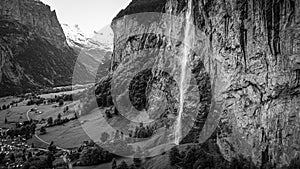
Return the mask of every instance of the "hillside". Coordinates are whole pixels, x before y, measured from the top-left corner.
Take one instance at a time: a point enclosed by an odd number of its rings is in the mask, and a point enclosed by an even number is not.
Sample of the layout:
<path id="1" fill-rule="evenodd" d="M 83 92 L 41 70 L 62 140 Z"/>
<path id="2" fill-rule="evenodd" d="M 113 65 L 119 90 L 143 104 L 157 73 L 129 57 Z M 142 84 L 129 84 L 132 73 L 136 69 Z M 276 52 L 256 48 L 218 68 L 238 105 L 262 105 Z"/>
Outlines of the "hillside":
<path id="1" fill-rule="evenodd" d="M 66 24 L 62 24 L 62 27 L 66 36 L 67 41 L 68 45 L 74 49 L 78 55 L 78 61 L 83 64 L 92 75 L 101 78 L 107 75 L 109 71 L 111 63 L 110 58 L 111 58 L 113 42 L 113 33 L 110 27 L 106 27 L 101 30 L 97 32 L 96 31 L 90 36 L 83 33 L 78 25 L 73 26 Z"/>
<path id="2" fill-rule="evenodd" d="M 92 82 L 94 78 L 87 70 L 84 65 L 78 62 L 76 64 L 77 56 L 76 52 L 67 45 L 64 33 L 57 19 L 55 11 L 51 11 L 49 6 L 46 5 L 41 2 L 33 0 L 5 0 L 0 2 L 0 47 L 0 64 L 0 95 L 11 95 L 31 91 L 40 88 L 57 86 L 62 85 L 71 85 L 73 80 L 74 83 L 83 83 Z M 76 65 L 76 71 L 77 79 L 72 80 L 73 70 Z"/>

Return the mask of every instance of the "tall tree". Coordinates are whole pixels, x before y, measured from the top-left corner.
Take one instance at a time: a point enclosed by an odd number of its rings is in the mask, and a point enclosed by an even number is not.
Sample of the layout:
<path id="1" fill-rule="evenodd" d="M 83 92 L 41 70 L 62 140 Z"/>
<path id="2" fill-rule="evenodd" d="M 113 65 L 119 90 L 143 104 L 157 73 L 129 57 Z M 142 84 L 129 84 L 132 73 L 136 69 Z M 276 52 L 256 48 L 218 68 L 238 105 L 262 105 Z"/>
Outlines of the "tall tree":
<path id="1" fill-rule="evenodd" d="M 112 161 L 112 169 L 116 169 L 117 167 L 117 163 L 115 157 Z"/>

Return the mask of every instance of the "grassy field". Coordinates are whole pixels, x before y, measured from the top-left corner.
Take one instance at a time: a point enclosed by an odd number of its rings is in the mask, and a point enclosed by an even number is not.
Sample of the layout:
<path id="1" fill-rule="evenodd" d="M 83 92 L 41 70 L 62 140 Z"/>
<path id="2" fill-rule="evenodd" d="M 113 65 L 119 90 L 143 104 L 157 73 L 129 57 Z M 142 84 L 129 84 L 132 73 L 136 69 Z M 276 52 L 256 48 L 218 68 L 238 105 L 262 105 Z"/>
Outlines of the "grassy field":
<path id="1" fill-rule="evenodd" d="M 27 141 L 28 145 L 30 145 L 35 144 L 33 145 L 37 148 L 42 148 L 47 149 L 49 145 L 42 142 L 34 136 L 30 139 L 28 140 Z"/>
<path id="2" fill-rule="evenodd" d="M 95 109 L 90 113 L 83 116 L 76 120 L 71 121 L 62 125 L 47 128 L 47 135 L 38 136 L 43 140 L 49 142 L 53 141 L 56 146 L 68 149 L 75 148 L 81 146 L 84 141 L 94 140 L 95 142 L 100 141 L 101 133 L 106 132 L 111 135 L 116 131 L 110 124 L 118 126 L 120 128 L 128 126 L 127 122 L 118 118 L 109 119 L 110 125 L 104 116 L 104 110 Z M 15 127 L 14 122 L 18 122 L 27 121 L 27 111 L 34 107 L 43 113 L 41 114 L 30 112 L 29 114 L 30 118 L 38 120 L 51 118 L 56 119 L 59 112 L 62 116 L 62 118 L 66 117 L 70 118 L 75 115 L 72 113 L 62 113 L 67 105 L 71 111 L 77 109 L 80 103 L 79 101 L 71 102 L 65 102 L 63 107 L 59 107 L 58 104 L 34 106 L 27 106 L 27 101 L 18 104 L 18 107 L 13 107 L 6 110 L 0 111 L 0 127 L 5 128 L 10 128 Z M 144 164 L 149 168 L 157 169 L 169 167 L 168 164 L 169 164 L 167 155 L 156 157 L 151 163 L 151 160 Z M 165 138 L 163 130 L 147 141 L 133 144 L 131 145 L 136 148 L 137 146 L 142 147 L 150 148 L 158 142 L 162 142 Z M 29 145 L 33 143 L 37 148 L 46 148 L 49 146 L 34 136 L 32 139 L 28 140 Z M 111 163 L 105 163 L 97 166 L 81 167 L 74 167 L 74 169 L 92 169 L 96 168 L 103 169 L 107 169 L 111 168 Z M 164 149 L 173 145 L 169 144 L 155 147 L 150 149 L 150 154 L 159 154 Z M 15 100 L 16 102 L 20 98 L 10 97 L 5 98 L 0 98 L 0 104 L 8 104 Z M 124 160 L 128 165 L 132 164 L 132 159 L 129 158 L 117 159 L 118 164 Z M 9 123 L 8 125 L 4 123 L 6 116 Z M 47 97 L 53 97 L 50 93 Z"/>
<path id="3" fill-rule="evenodd" d="M 14 107 L 4 110 L 0 111 L 0 128 L 12 128 L 16 127 L 15 123 L 19 122 L 28 121 L 27 114 L 28 111 L 33 108 L 37 108 L 37 110 L 42 112 L 42 114 L 37 113 L 33 112 L 29 112 L 30 119 L 34 119 L 39 120 L 43 119 L 47 120 L 50 116 L 55 120 L 60 112 L 61 116 L 62 114 L 62 118 L 68 117 L 69 118 L 74 118 L 74 112 L 67 113 L 63 113 L 63 111 L 68 105 L 69 110 L 73 110 L 78 109 L 79 101 L 69 102 L 65 102 L 63 107 L 59 107 L 57 103 L 51 105 L 27 106 L 28 99 L 18 104 L 18 107 Z M 56 144 L 62 147 L 69 148 L 80 146 L 84 140 L 89 140 L 88 136 L 85 133 L 81 126 L 79 121 L 75 120 L 68 123 L 64 125 L 47 128 L 48 134 L 44 136 L 44 141 L 48 142 L 55 141 L 55 145 Z M 46 148 L 48 145 L 34 137 L 28 141 L 29 144 L 34 143 L 38 147 Z M 12 103 L 10 102 L 20 100 L 16 97 L 5 97 L 0 99 L 0 105 Z M 9 123 L 5 124 L 5 119 L 6 117 Z M 42 125 L 38 125 L 38 129 L 39 127 Z M 57 95 L 56 93 L 52 95 Z"/>
<path id="4" fill-rule="evenodd" d="M 83 129 L 89 137 L 90 138 L 97 141 L 100 141 L 100 138 L 103 132 L 109 133 L 111 138 L 112 133 L 115 132 L 115 129 L 110 126 L 107 122 L 104 116 L 103 110 L 95 109 L 90 113 L 79 118 Z"/>
<path id="5" fill-rule="evenodd" d="M 82 128 L 79 121 L 77 120 L 73 120 L 75 121 L 70 121 L 70 122 L 60 126 L 50 127 L 52 128 L 47 128 L 47 134 L 45 135 L 39 136 L 39 137 L 47 142 L 49 142 L 53 141 L 55 145 L 56 145 L 63 148 L 71 148 L 80 147 L 78 146 L 82 145 L 83 141 L 88 140 L 86 141 L 90 140 Z"/>
<path id="6" fill-rule="evenodd" d="M 107 124 L 105 119 L 101 113 L 100 111 L 94 110 L 93 112 L 89 114 L 79 118 L 78 120 L 74 120 L 60 126 L 56 126 L 48 128 L 47 129 L 47 133 L 46 135 L 38 136 L 47 142 L 55 141 L 54 142 L 55 144 L 60 147 L 67 148 L 72 148 L 80 146 L 84 141 L 88 141 L 92 139 L 95 141 L 100 141 L 100 137 L 103 132 L 106 132 L 110 134 L 115 130 Z M 47 112 L 42 114 L 42 118 L 47 118 L 47 114 L 51 114 L 55 117 L 56 113 L 49 113 L 49 111 Z M 36 118 L 38 117 L 33 117 Z"/>
<path id="7" fill-rule="evenodd" d="M 4 110 L 0 111 L 0 127 L 3 128 L 14 128 L 16 122 L 21 122 L 26 121 L 28 120 L 26 115 L 27 111 L 31 109 L 31 108 L 35 106 L 27 106 L 26 103 L 28 102 L 24 101 L 20 103 L 19 102 L 18 107 L 14 107 Z M 19 100 L 19 98 L 9 97 L 10 99 L 7 98 L 3 99 L 3 98 L 1 99 L 2 103 L 3 104 L 12 102 L 14 100 Z M 5 124 L 5 118 L 7 118 L 8 122 L 9 123 Z"/>
<path id="8" fill-rule="evenodd" d="M 38 114 L 31 112 L 30 114 L 30 118 L 37 119 L 35 120 L 47 119 L 50 117 L 52 117 L 54 119 L 56 119 L 59 113 L 60 115 L 61 113 L 62 118 L 66 117 L 70 118 L 74 116 L 74 114 L 72 113 L 63 113 L 63 111 L 68 105 L 69 109 L 70 110 L 74 110 L 78 108 L 79 101 L 75 101 L 73 102 L 66 102 L 65 101 L 64 106 L 59 107 L 57 103 L 55 104 L 48 105 L 44 105 L 36 106 L 37 109 L 42 112 L 42 114 Z"/>
<path id="9" fill-rule="evenodd" d="M 10 96 L 6 97 L 0 98 L 0 106 L 2 107 L 4 105 L 8 105 L 13 102 L 19 101 L 20 99 L 21 98 Z"/>
<path id="10" fill-rule="evenodd" d="M 74 120 L 69 122 L 62 125 L 46 128 L 48 134 L 44 135 L 39 135 L 40 138 L 47 142 L 49 142 L 53 141 L 55 145 L 65 148 L 72 148 L 80 146 L 85 140 L 90 140 L 82 128 L 79 120 Z M 58 116 L 58 114 L 61 114 L 62 119 L 67 117 L 69 119 L 74 117 L 74 113 L 71 111 L 77 109 L 80 102 L 79 101 L 76 101 L 72 102 L 65 102 L 63 107 L 56 106 L 59 104 L 45 105 L 41 105 L 36 107 L 38 110 L 42 112 L 42 114 L 34 113 L 35 112 L 30 112 L 30 118 L 38 120 L 44 119 L 46 120 L 50 117 L 52 117 L 54 121 Z M 64 113 L 63 111 L 68 105 L 70 112 Z M 42 127 L 38 124 L 38 128 Z"/>
<path id="11" fill-rule="evenodd" d="M 64 148 L 72 148 L 80 146 L 85 141 L 93 140 L 98 143 L 103 132 L 110 134 L 110 138 L 112 138 L 112 134 L 117 130 L 111 126 L 115 126 L 120 130 L 124 129 L 125 127 L 134 128 L 127 122 L 119 118 L 114 118 L 110 119 L 108 124 L 107 120 L 104 116 L 104 110 L 96 109 L 90 113 L 83 116 L 76 120 L 71 121 L 62 125 L 47 128 L 47 134 L 38 137 L 47 142 L 54 141 L 55 145 Z M 43 119 L 47 120 L 50 116 L 55 120 L 60 112 L 63 118 L 67 117 L 70 118 L 74 117 L 74 113 L 63 113 L 63 110 L 68 106 L 70 110 L 77 110 L 80 103 L 80 101 L 69 102 L 65 102 L 63 106 L 59 107 L 57 103 L 50 105 L 28 106 L 26 105 L 27 101 L 18 104 L 18 107 L 13 107 L 7 110 L 0 111 L 0 127 L 4 128 L 8 128 L 15 127 L 14 122 L 18 122 L 27 121 L 27 111 L 34 107 L 38 109 L 37 110 L 42 112 L 41 114 L 33 112 L 29 112 L 30 119 L 34 119 L 39 120 Z M 132 144 L 133 147 L 138 147 L 136 146 L 147 148 L 153 147 L 156 143 L 160 142 L 164 142 L 165 137 L 162 131 L 152 138 L 144 142 Z M 36 138 L 32 138 L 34 139 L 29 140 L 30 144 L 33 143 L 39 147 L 48 147 L 46 145 Z M 14 100 L 18 100 L 18 98 L 9 97 L 11 98 L 1 98 L 2 103 L 7 102 L 11 102 L 14 98 Z M 155 148 L 151 149 L 151 153 L 157 154 L 158 151 L 162 151 L 160 147 Z M 12 123 L 6 124 L 4 123 L 6 116 L 8 121 Z M 39 123 L 38 130 L 41 126 Z"/>

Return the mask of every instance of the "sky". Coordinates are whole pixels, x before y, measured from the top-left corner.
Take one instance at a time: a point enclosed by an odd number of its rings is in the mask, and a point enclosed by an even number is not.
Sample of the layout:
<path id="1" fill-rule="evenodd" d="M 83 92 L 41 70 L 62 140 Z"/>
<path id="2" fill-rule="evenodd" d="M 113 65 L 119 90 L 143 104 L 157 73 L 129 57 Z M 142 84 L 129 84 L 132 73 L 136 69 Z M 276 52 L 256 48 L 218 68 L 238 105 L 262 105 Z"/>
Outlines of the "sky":
<path id="1" fill-rule="evenodd" d="M 92 34 L 93 31 L 98 31 L 104 27 L 110 24 L 113 18 L 117 15 L 120 10 L 125 8 L 132 0 L 40 0 L 51 7 L 51 10 L 55 10 L 58 18 L 61 24 L 75 25 L 79 25 L 80 29 L 86 34 Z"/>

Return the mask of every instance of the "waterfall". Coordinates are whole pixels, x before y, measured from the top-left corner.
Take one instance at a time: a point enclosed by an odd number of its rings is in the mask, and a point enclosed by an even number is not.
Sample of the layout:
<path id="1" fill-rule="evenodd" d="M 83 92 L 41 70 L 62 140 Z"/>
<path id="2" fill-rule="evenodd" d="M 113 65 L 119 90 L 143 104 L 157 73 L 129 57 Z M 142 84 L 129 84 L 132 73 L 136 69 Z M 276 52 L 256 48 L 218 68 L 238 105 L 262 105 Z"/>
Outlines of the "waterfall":
<path id="1" fill-rule="evenodd" d="M 190 32 L 191 32 L 192 4 L 192 0 L 188 0 L 188 5 L 187 10 L 185 15 L 186 19 L 185 25 L 184 44 L 183 55 L 180 60 L 181 64 L 180 84 L 180 97 L 179 112 L 175 128 L 175 144 L 178 145 L 179 145 L 182 135 L 182 117 L 184 109 L 184 106 L 185 94 L 188 87 L 187 78 L 187 66 L 189 58 L 191 41 L 191 37 Z"/>

